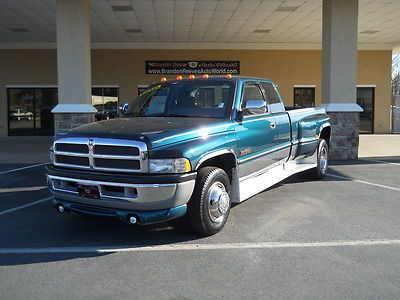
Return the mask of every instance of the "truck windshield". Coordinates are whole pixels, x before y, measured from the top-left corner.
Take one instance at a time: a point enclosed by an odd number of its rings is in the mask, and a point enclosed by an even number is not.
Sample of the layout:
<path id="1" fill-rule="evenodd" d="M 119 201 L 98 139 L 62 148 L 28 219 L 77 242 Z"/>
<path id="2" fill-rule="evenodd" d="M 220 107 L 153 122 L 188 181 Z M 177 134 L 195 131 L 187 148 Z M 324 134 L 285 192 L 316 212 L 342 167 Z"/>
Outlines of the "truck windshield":
<path id="1" fill-rule="evenodd" d="M 207 80 L 182 81 L 160 84 L 155 84 L 150 86 L 135 99 L 124 116 L 165 117 L 197 117 L 220 118 L 228 117 L 231 110 L 232 102 L 234 94 L 235 83 L 231 81 L 215 80 Z"/>

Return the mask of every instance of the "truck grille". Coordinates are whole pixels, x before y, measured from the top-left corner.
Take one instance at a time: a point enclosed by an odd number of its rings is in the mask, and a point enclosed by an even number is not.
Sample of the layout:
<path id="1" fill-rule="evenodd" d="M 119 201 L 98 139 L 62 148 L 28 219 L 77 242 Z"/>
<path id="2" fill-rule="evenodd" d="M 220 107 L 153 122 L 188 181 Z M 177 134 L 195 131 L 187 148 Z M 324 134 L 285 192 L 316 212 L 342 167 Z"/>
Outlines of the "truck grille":
<path id="1" fill-rule="evenodd" d="M 147 147 L 144 142 L 125 140 L 97 138 L 64 138 L 55 141 L 53 146 L 54 152 L 54 165 L 57 166 L 81 169 L 90 169 L 100 171 L 127 172 L 136 173 L 148 171 L 147 154 Z"/>

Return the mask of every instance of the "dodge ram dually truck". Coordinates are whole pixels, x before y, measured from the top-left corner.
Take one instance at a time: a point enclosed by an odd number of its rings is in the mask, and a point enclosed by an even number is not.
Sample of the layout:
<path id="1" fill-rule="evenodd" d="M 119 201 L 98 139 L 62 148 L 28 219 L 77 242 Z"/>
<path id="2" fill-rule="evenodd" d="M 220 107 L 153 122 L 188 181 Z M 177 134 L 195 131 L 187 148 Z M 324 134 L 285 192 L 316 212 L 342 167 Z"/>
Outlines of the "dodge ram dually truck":
<path id="1" fill-rule="evenodd" d="M 48 185 L 54 197 L 55 208 L 60 212 L 75 212 L 84 214 L 115 217 L 132 224 L 151 224 L 181 217 L 196 232 L 205 236 L 219 232 L 227 221 L 232 203 L 239 203 L 296 173 L 306 171 L 313 177 L 319 179 L 327 173 L 328 151 L 331 129 L 328 116 L 323 108 L 292 109 L 286 112 L 275 83 L 266 79 L 228 76 L 196 78 L 189 79 L 173 80 L 153 84 L 136 98 L 126 111 L 122 118 L 92 123 L 72 130 L 63 136 L 56 138 L 50 152 L 51 163 L 47 167 Z"/>

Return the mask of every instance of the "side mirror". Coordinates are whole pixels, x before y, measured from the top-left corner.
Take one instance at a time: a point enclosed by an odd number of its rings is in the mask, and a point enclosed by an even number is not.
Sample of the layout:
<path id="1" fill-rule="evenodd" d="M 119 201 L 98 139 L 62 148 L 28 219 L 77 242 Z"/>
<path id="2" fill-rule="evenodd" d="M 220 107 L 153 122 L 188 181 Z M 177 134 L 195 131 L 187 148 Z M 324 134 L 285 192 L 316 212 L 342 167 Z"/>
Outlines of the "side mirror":
<path id="1" fill-rule="evenodd" d="M 121 114 L 125 114 L 127 111 L 129 107 L 129 104 L 128 103 L 124 103 L 123 105 L 119 107 Z"/>
<path id="2" fill-rule="evenodd" d="M 245 109 L 250 115 L 255 114 L 262 114 L 267 112 L 267 106 L 265 101 L 263 100 L 249 100 L 246 102 L 246 106 Z"/>

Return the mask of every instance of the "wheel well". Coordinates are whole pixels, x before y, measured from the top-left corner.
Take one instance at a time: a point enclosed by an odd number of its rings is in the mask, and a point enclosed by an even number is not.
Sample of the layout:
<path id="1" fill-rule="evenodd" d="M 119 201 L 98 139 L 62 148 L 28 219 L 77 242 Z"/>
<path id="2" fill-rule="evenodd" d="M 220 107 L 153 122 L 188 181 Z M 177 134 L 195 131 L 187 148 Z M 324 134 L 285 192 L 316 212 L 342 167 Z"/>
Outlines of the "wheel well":
<path id="1" fill-rule="evenodd" d="M 236 167 L 236 158 L 234 154 L 230 153 L 226 153 L 226 154 L 219 155 L 215 157 L 208 159 L 202 163 L 201 164 L 198 168 L 199 169 L 203 167 L 214 166 L 212 167 L 217 167 L 222 169 L 226 172 L 230 179 L 231 181 L 232 179 L 232 169 Z"/>
<path id="2" fill-rule="evenodd" d="M 330 126 L 326 126 L 328 127 L 323 128 L 320 134 L 320 138 L 324 139 L 327 143 L 329 146 L 329 143 L 331 135 L 331 128 Z"/>

